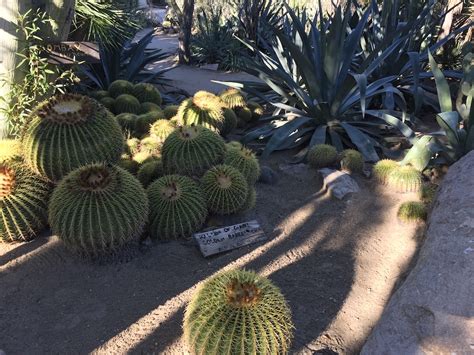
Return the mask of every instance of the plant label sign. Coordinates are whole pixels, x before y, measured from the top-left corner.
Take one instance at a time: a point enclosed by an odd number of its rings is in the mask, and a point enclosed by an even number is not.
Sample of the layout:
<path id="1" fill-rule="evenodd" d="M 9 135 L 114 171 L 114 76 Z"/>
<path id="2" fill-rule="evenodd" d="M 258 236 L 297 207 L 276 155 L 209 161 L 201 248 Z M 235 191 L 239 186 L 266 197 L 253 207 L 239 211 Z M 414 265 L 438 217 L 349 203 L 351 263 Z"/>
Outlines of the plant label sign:
<path id="1" fill-rule="evenodd" d="M 62 42 L 46 44 L 46 51 L 49 57 L 49 63 L 58 65 L 71 64 L 76 64 L 81 62 L 88 63 L 96 63 L 100 62 L 100 56 L 98 44 L 93 42 L 67 41 Z"/>
<path id="2" fill-rule="evenodd" d="M 244 246 L 250 244 L 258 242 L 267 239 L 259 224 L 255 219 L 251 221 L 200 233 L 194 234 L 194 237 L 197 242 L 202 253 L 205 257 Z"/>

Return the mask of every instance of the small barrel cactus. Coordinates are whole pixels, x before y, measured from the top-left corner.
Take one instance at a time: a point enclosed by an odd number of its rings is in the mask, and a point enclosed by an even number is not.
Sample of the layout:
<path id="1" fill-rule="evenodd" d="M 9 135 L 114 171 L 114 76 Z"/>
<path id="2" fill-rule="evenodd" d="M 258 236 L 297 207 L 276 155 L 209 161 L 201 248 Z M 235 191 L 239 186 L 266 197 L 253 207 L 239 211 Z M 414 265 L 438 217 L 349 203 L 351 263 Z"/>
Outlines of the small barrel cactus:
<path id="1" fill-rule="evenodd" d="M 22 150 L 21 142 L 19 140 L 9 139 L 0 140 L 0 163 L 6 163 L 14 161 L 21 160 Z"/>
<path id="2" fill-rule="evenodd" d="M 241 149 L 227 149 L 224 158 L 223 163 L 233 167 L 243 174 L 249 184 L 250 185 L 254 185 L 257 181 L 260 175 L 260 166 L 257 157 L 253 151 L 244 147 L 239 148 Z"/>
<path id="3" fill-rule="evenodd" d="M 99 100 L 99 102 L 111 112 L 114 113 L 114 111 L 115 99 L 114 99 L 110 97 L 105 97 Z"/>
<path id="4" fill-rule="evenodd" d="M 252 112 L 249 108 L 245 106 L 246 107 L 239 107 L 234 109 L 235 112 L 238 117 L 239 118 L 240 118 L 244 125 L 252 120 Z"/>
<path id="5" fill-rule="evenodd" d="M 330 145 L 326 144 L 316 144 L 309 150 L 307 158 L 308 159 L 308 163 L 312 168 L 318 169 L 332 166 L 336 163 L 338 158 L 338 154 L 336 148 Z"/>
<path id="6" fill-rule="evenodd" d="M 179 174 L 201 176 L 206 170 L 222 161 L 225 151 L 225 144 L 222 138 L 217 134 L 201 126 L 184 126 L 177 129 L 171 134 L 168 137 L 165 141 L 162 148 L 163 164 L 166 171 Z"/>
<path id="7" fill-rule="evenodd" d="M 404 222 L 419 222 L 427 220 L 427 208 L 425 204 L 421 202 L 415 201 L 408 201 L 410 202 L 405 202 L 399 207 L 398 214 L 398 218 Z"/>
<path id="8" fill-rule="evenodd" d="M 247 106 L 250 110 L 252 113 L 252 120 L 256 120 L 260 119 L 263 115 L 264 114 L 264 110 L 262 106 L 258 103 L 257 102 L 249 101 L 247 104 Z"/>
<path id="9" fill-rule="evenodd" d="M 146 137 L 141 140 L 140 143 L 140 151 L 145 151 L 150 153 L 154 156 L 161 156 L 162 142 L 154 136 L 149 136 L 151 137 Z"/>
<path id="10" fill-rule="evenodd" d="M 110 97 L 110 95 L 108 91 L 102 90 L 97 90 L 99 91 L 95 91 L 90 94 L 91 97 L 97 100 L 100 100 L 107 97 Z"/>
<path id="11" fill-rule="evenodd" d="M 227 143 L 226 144 L 226 150 L 234 149 L 238 149 L 239 150 L 243 148 L 244 147 L 240 142 L 236 141 L 231 141 Z"/>
<path id="12" fill-rule="evenodd" d="M 9 242 L 21 242 L 33 239 L 47 224 L 47 203 L 52 187 L 46 180 L 39 177 L 23 167 L 17 162 L 8 163 L 2 162 L 0 167 L 0 239 Z"/>
<path id="13" fill-rule="evenodd" d="M 388 177 L 391 172 L 396 168 L 398 167 L 398 163 L 396 161 L 388 159 L 384 159 L 379 161 L 374 165 L 373 170 L 373 174 L 376 179 L 383 184 L 386 184 L 388 181 Z"/>
<path id="14" fill-rule="evenodd" d="M 147 221 L 148 213 L 148 202 L 145 190 L 136 178 L 128 172 L 116 166 L 111 166 L 100 164 L 93 164 L 84 166 L 73 171 L 62 180 L 52 194 L 49 206 L 49 221 L 53 231 L 70 248 L 82 254 L 93 256 L 113 251 L 140 236 Z"/>
<path id="15" fill-rule="evenodd" d="M 147 191 L 150 203 L 150 221 L 149 226 L 151 238 L 166 240 L 189 237 L 201 228 L 205 221 L 207 216 L 207 210 L 205 197 L 201 187 L 188 177 L 177 175 L 166 175 L 155 181 L 149 186 Z"/>
<path id="16" fill-rule="evenodd" d="M 166 119 L 161 119 L 157 121 L 150 127 L 150 135 L 157 138 L 160 142 L 164 142 L 168 136 L 172 133 L 173 133 L 176 128 L 176 126 L 170 121 Z"/>
<path id="17" fill-rule="evenodd" d="M 133 93 L 133 89 L 134 87 L 132 83 L 125 80 L 116 80 L 109 85 L 108 91 L 110 95 L 112 98 L 116 98 L 121 95 L 124 94 L 132 95 Z"/>
<path id="18" fill-rule="evenodd" d="M 246 106 L 246 102 L 245 98 L 241 92 L 240 90 L 233 88 L 228 88 L 220 93 L 219 96 L 221 100 L 225 103 L 228 108 L 233 109 Z"/>
<path id="19" fill-rule="evenodd" d="M 244 205 L 247 199 L 248 195 L 249 186 L 243 174 L 233 167 L 226 165 L 217 165 L 206 172 L 202 178 L 202 186 L 206 197 L 209 210 L 213 213 L 223 215 L 231 214 L 239 211 Z"/>
<path id="20" fill-rule="evenodd" d="M 164 175 L 161 159 L 158 158 L 145 163 L 139 168 L 137 174 L 137 178 L 144 187 L 148 187 L 151 183 L 159 178 Z"/>
<path id="21" fill-rule="evenodd" d="M 130 158 L 131 157 L 122 157 L 117 164 L 118 166 L 127 171 L 133 174 L 136 174 L 140 167 L 139 163 L 138 163 Z"/>
<path id="22" fill-rule="evenodd" d="M 290 309 L 280 290 L 269 280 L 250 271 L 240 270 L 232 270 L 213 277 L 206 281 L 197 291 L 186 308 L 183 327 L 184 335 L 192 353 L 213 355 L 226 354 L 288 354 L 293 336 L 293 326 Z"/>
<path id="23" fill-rule="evenodd" d="M 138 116 L 137 123 L 135 127 L 135 133 L 139 136 L 144 135 L 149 133 L 151 127 L 155 122 L 159 120 L 164 119 L 164 115 L 162 111 L 151 111 L 151 112 L 144 114 Z"/>
<path id="24" fill-rule="evenodd" d="M 352 149 L 345 149 L 341 154 L 341 168 L 348 171 L 352 173 L 361 173 L 363 170 L 364 164 L 364 160 L 362 154 L 356 150 Z"/>
<path id="25" fill-rule="evenodd" d="M 180 125 L 199 125 L 219 133 L 222 129 L 224 124 L 224 112 L 225 104 L 216 96 L 210 93 L 203 91 L 199 91 L 193 97 L 183 101 L 180 106 L 177 116 L 178 116 Z"/>
<path id="26" fill-rule="evenodd" d="M 160 93 L 156 87 L 152 84 L 148 83 L 139 83 L 134 85 L 132 93 L 141 103 L 148 102 L 154 103 L 159 106 L 162 104 L 162 98 Z"/>
<path id="27" fill-rule="evenodd" d="M 114 113 L 117 114 L 126 113 L 130 113 L 139 114 L 141 108 L 140 103 L 134 96 L 126 94 L 122 94 L 115 99 L 114 108 Z"/>
<path id="28" fill-rule="evenodd" d="M 145 102 L 140 104 L 140 114 L 143 114 L 151 112 L 162 112 L 161 108 L 157 104 L 150 102 Z"/>
<path id="29" fill-rule="evenodd" d="M 131 155 L 133 155 L 139 152 L 140 150 L 140 140 L 137 138 L 131 138 L 126 140 L 126 152 L 130 154 Z"/>
<path id="30" fill-rule="evenodd" d="M 425 183 L 427 184 L 422 184 L 422 185 L 419 192 L 419 197 L 424 203 L 429 204 L 427 205 L 432 204 L 434 200 L 437 193 L 438 187 L 436 184 L 430 183 Z"/>
<path id="31" fill-rule="evenodd" d="M 248 193 L 247 198 L 244 204 L 241 208 L 239 212 L 245 212 L 254 209 L 256 205 L 257 197 L 257 193 L 255 187 L 251 186 L 249 186 L 249 190 Z"/>
<path id="32" fill-rule="evenodd" d="M 226 108 L 223 110 L 224 120 L 222 128 L 220 132 L 223 136 L 225 136 L 233 131 L 237 126 L 238 119 L 236 115 L 232 109 Z"/>
<path id="33" fill-rule="evenodd" d="M 23 137 L 23 154 L 26 163 L 33 171 L 53 181 L 58 181 L 68 173 L 76 168 L 89 163 L 100 162 L 114 163 L 118 161 L 123 149 L 123 135 L 120 127 L 112 115 L 101 105 L 94 100 L 84 96 L 72 94 L 66 94 L 51 98 L 41 104 L 33 111 L 29 125 Z"/>
<path id="34" fill-rule="evenodd" d="M 177 115 L 178 114 L 179 106 L 180 105 L 168 105 L 163 109 L 163 113 L 164 113 L 166 119 L 170 119 Z"/>
<path id="35" fill-rule="evenodd" d="M 138 116 L 134 114 L 130 113 L 121 113 L 115 117 L 117 121 L 121 127 L 123 131 L 133 132 L 135 129 L 136 123 L 138 119 Z"/>
<path id="36" fill-rule="evenodd" d="M 399 166 L 392 170 L 388 176 L 387 182 L 389 186 L 393 188 L 398 192 L 418 192 L 422 184 L 422 178 L 421 174 L 418 170 L 413 167 L 409 165 Z"/>

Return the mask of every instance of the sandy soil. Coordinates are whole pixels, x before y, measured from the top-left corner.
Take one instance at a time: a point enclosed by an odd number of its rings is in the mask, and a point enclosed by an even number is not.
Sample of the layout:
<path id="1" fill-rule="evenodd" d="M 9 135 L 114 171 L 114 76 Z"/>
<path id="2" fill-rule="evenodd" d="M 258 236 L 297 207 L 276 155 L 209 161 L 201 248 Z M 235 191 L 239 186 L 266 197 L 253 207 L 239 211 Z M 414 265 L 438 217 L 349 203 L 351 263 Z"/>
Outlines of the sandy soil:
<path id="1" fill-rule="evenodd" d="M 258 202 L 256 210 L 223 222 L 258 220 L 268 237 L 268 241 L 205 259 L 192 242 L 175 242 L 134 246 L 111 260 L 95 261 L 80 260 L 68 252 L 56 238 L 47 234 L 30 243 L 0 246 L 0 348 L 8 354 L 105 353 L 151 353 L 182 354 L 187 352 L 182 336 L 181 326 L 184 307 L 198 284 L 213 274 L 227 268 L 244 267 L 266 275 L 280 287 L 292 309 L 296 330 L 292 353 L 350 354 L 358 351 L 379 317 L 395 286 L 412 261 L 419 243 L 420 226 L 400 224 L 395 217 L 399 203 L 411 196 L 393 194 L 378 188 L 369 180 L 358 176 L 361 192 L 343 201 L 332 200 L 321 189 L 321 180 L 316 172 L 308 169 L 296 176 L 280 172 L 280 181 L 275 185 L 258 184 Z M 286 156 L 279 155 L 264 163 L 277 169 Z"/>

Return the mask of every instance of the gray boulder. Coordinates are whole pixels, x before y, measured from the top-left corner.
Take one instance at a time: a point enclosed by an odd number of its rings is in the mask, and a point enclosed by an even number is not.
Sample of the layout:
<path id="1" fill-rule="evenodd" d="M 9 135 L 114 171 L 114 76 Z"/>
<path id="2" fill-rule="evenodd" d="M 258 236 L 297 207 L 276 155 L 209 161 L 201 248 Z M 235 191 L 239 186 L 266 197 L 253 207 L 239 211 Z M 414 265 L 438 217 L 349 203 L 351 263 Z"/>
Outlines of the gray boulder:
<path id="1" fill-rule="evenodd" d="M 340 200 L 344 199 L 345 195 L 352 193 L 356 193 L 360 191 L 360 189 L 356 181 L 346 172 L 336 170 L 327 168 L 319 170 L 323 177 L 323 188 L 327 189 L 332 196 Z"/>

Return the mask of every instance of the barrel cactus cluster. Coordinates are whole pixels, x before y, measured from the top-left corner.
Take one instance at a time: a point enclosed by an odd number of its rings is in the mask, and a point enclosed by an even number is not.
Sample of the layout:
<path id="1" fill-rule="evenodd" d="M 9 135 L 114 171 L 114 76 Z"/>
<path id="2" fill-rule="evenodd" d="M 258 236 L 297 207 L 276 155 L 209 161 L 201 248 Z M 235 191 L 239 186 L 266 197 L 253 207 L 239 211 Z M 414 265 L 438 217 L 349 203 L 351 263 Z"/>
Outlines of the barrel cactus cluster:
<path id="1" fill-rule="evenodd" d="M 341 167 L 341 169 L 351 173 L 362 173 L 364 166 L 364 159 L 361 153 L 353 149 L 346 149 L 339 153 L 335 147 L 327 144 L 316 144 L 308 151 L 307 158 L 308 163 L 311 167 L 316 169 Z"/>

